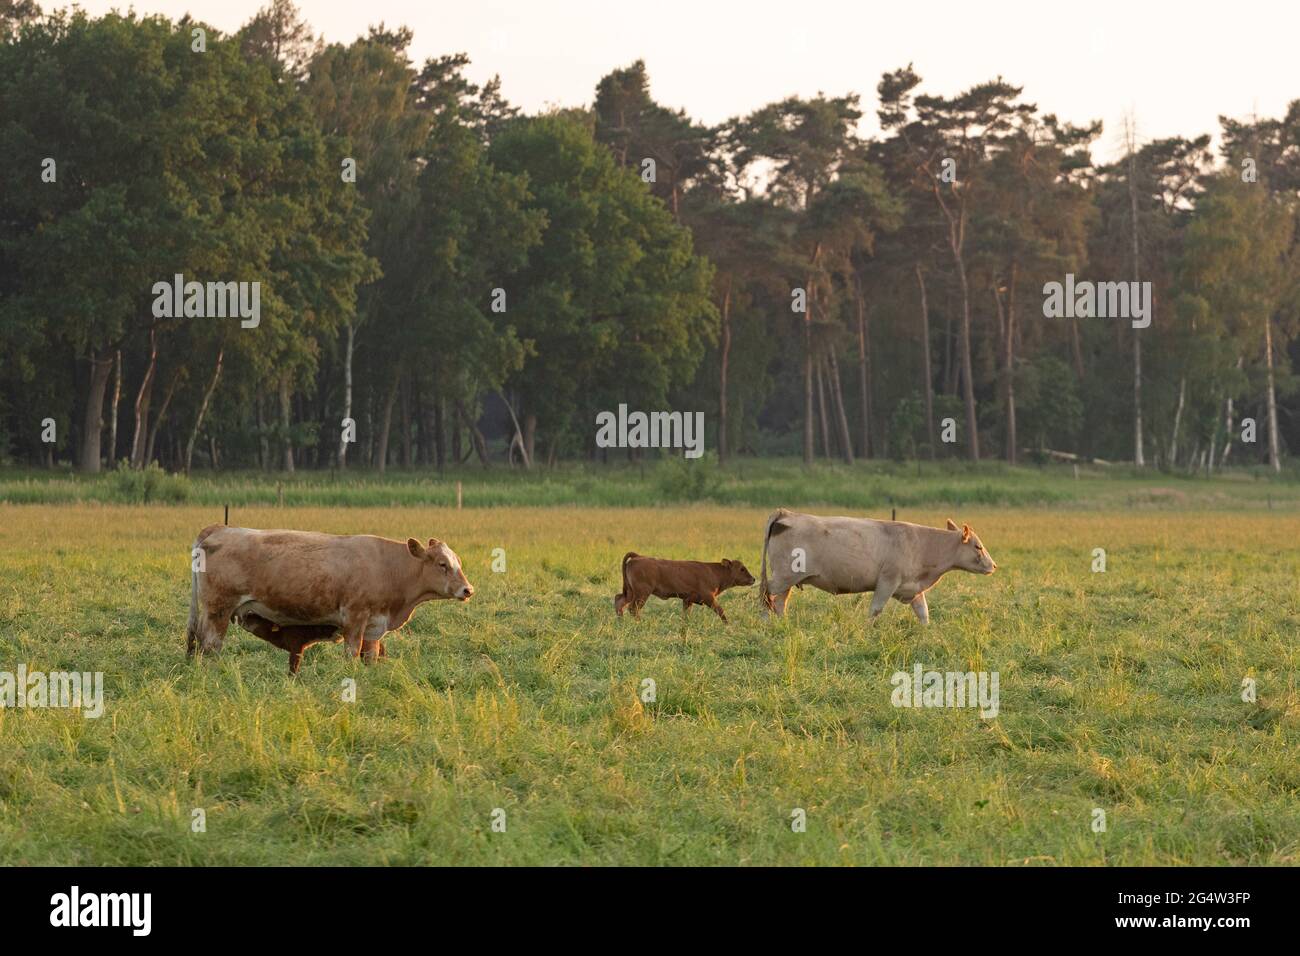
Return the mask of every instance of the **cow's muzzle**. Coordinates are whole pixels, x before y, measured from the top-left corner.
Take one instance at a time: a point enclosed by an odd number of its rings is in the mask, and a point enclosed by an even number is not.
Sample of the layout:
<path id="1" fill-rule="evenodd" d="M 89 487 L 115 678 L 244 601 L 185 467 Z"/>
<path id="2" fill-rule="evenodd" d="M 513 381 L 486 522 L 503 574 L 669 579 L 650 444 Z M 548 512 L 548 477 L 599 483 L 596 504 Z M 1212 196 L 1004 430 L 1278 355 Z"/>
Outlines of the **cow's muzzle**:
<path id="1" fill-rule="evenodd" d="M 467 601 L 474 593 L 474 587 L 467 582 L 456 593 L 456 598 L 461 601 Z"/>

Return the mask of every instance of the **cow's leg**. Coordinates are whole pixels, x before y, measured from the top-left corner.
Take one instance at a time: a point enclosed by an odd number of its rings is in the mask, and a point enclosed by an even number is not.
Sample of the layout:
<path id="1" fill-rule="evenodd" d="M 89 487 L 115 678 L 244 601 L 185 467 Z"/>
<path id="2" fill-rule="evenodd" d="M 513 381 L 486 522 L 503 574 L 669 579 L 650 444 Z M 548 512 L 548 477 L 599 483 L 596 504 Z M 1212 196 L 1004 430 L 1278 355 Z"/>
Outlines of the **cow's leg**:
<path id="1" fill-rule="evenodd" d="M 387 630 L 388 619 L 382 615 L 375 615 L 369 617 L 362 634 L 362 658 L 367 663 L 375 663 L 382 656 L 383 644 L 383 638 Z"/>
<path id="2" fill-rule="evenodd" d="M 711 595 L 709 598 L 708 605 L 721 619 L 725 623 L 727 623 L 727 619 L 725 614 L 719 603 L 717 602 L 716 595 Z"/>
<path id="3" fill-rule="evenodd" d="M 901 579 L 897 577 L 890 578 L 882 576 L 878 579 L 870 607 L 869 617 L 874 619 L 881 613 L 901 583 Z"/>
<path id="4" fill-rule="evenodd" d="M 200 653 L 215 653 L 220 651 L 223 645 L 224 639 L 234 607 L 217 607 L 200 613 L 198 621 L 198 648 Z"/>
<path id="5" fill-rule="evenodd" d="M 614 597 L 614 605 L 617 616 L 621 618 L 623 615 L 624 608 L 627 603 L 627 598 L 621 593 Z"/>
<path id="6" fill-rule="evenodd" d="M 764 617 L 770 614 L 780 617 L 784 615 L 789 600 L 792 594 L 792 588 L 788 587 L 782 591 L 769 591 L 770 606 L 765 602 L 763 610 Z"/>
<path id="7" fill-rule="evenodd" d="M 349 610 L 344 613 L 345 621 L 342 630 L 345 656 L 355 659 L 360 655 L 362 649 L 363 637 L 368 621 L 368 614 L 358 610 Z"/>
<path id="8" fill-rule="evenodd" d="M 915 596 L 910 603 L 910 606 L 919 621 L 923 624 L 928 624 L 928 606 L 924 592 Z"/>

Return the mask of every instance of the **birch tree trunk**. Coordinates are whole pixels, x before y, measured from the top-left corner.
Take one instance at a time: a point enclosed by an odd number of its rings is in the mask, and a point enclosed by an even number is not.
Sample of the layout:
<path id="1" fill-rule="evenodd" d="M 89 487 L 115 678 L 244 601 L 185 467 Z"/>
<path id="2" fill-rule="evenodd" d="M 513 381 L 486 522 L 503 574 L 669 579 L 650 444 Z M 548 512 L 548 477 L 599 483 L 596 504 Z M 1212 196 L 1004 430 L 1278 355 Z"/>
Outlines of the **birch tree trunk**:
<path id="1" fill-rule="evenodd" d="M 153 382 L 156 374 L 158 354 L 155 331 L 150 330 L 149 362 L 139 388 L 134 406 L 134 430 L 130 462 L 131 468 L 142 468 L 144 463 L 146 435 Z"/>
<path id="2" fill-rule="evenodd" d="M 114 367 L 114 385 L 110 405 L 109 434 L 107 454 L 107 464 L 110 469 L 116 465 L 116 453 L 118 430 L 118 421 L 123 371 L 121 350 L 117 348 L 115 352 Z"/>
<path id="3" fill-rule="evenodd" d="M 803 352 L 804 402 L 803 454 L 804 464 L 809 467 L 814 461 L 813 386 L 813 365 L 811 327 L 813 300 L 812 276 L 810 272 L 805 284 L 805 312 L 803 318 Z"/>
<path id="4" fill-rule="evenodd" d="M 219 351 L 216 361 L 213 375 L 205 392 L 186 446 L 184 461 L 184 472 L 188 476 L 191 470 L 194 447 L 201 429 L 213 395 L 217 386 L 222 369 L 224 354 L 224 345 Z M 212 468 L 216 468 L 216 460 L 212 461 Z"/>
<path id="5" fill-rule="evenodd" d="M 152 416 L 152 421 L 149 428 L 144 457 L 144 465 L 153 461 L 157 434 L 164 420 L 181 377 L 181 372 L 179 368 L 173 376 L 164 395 L 164 400 L 157 413 Z"/>
<path id="6" fill-rule="evenodd" d="M 346 339 L 344 359 L 344 402 L 343 415 L 344 419 L 352 419 L 353 389 L 353 362 L 355 331 L 352 321 L 348 321 L 346 325 Z M 337 456 L 338 467 L 341 471 L 346 466 L 347 448 L 349 443 L 345 440 L 346 428 L 341 427 Z"/>
<path id="7" fill-rule="evenodd" d="M 924 275 L 919 262 L 914 265 L 920 293 L 921 324 L 922 336 L 922 358 L 923 392 L 930 455 L 933 459 L 936 454 L 936 439 L 933 410 L 933 391 L 930 348 L 930 337 L 927 292 Z"/>
<path id="8" fill-rule="evenodd" d="M 1185 403 L 1186 381 L 1185 376 L 1180 379 L 1180 385 L 1168 455 L 1169 465 L 1173 468 L 1176 464 L 1181 420 Z M 1229 418 L 1228 444 L 1225 445 L 1224 455 L 1230 445 L 1231 437 L 1231 423 Z"/>
<path id="9" fill-rule="evenodd" d="M 1139 329 L 1133 328 L 1134 391 L 1134 465 L 1140 468 L 1145 466 L 1143 439 L 1141 338 Z M 1136 168 L 1136 139 L 1131 124 L 1127 127 L 1130 165 L 1128 179 L 1132 224 L 1132 249 L 1133 281 L 1138 282 L 1140 278 Z"/>
<path id="10" fill-rule="evenodd" d="M 860 277 L 855 269 L 853 276 L 855 301 L 857 316 L 858 363 L 861 424 L 861 440 L 860 453 L 863 458 L 871 458 L 871 373 L 869 336 L 864 297 L 862 293 Z"/>
<path id="11" fill-rule="evenodd" d="M 1266 403 L 1269 428 L 1269 466 L 1276 472 L 1280 472 L 1280 446 L 1275 389 L 1275 374 L 1272 341 L 1272 315 L 1265 315 L 1265 342 L 1267 381 Z"/>

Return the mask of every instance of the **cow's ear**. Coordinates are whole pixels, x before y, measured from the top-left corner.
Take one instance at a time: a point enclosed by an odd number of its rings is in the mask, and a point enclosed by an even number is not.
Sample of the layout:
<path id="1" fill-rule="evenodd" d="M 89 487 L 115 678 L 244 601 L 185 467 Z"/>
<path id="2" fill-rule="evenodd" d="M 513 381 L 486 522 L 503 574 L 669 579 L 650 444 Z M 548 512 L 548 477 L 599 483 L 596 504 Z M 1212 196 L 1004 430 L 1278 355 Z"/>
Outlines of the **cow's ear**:
<path id="1" fill-rule="evenodd" d="M 946 529 L 952 531 L 960 530 L 958 526 L 951 518 L 948 518 L 946 524 Z"/>
<path id="2" fill-rule="evenodd" d="M 418 540 L 412 538 L 408 538 L 407 545 L 408 550 L 413 557 L 419 558 L 423 558 L 425 554 L 425 550 Z"/>
<path id="3" fill-rule="evenodd" d="M 723 558 L 721 562 L 724 567 L 729 568 L 733 565 L 732 559 Z"/>
<path id="4" fill-rule="evenodd" d="M 967 543 L 971 537 L 973 532 L 968 524 L 964 524 L 962 527 L 962 537 L 961 539 L 962 543 Z"/>
<path id="5" fill-rule="evenodd" d="M 428 549 L 433 550 L 441 545 L 441 543 L 438 539 L 430 537 L 428 544 Z"/>

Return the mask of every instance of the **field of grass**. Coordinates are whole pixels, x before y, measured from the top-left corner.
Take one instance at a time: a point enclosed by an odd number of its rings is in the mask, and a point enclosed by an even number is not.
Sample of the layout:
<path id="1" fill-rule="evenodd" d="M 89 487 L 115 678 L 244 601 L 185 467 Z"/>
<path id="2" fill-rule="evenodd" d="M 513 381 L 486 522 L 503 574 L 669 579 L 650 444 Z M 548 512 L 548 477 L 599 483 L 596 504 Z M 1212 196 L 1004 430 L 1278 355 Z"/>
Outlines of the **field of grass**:
<path id="1" fill-rule="evenodd" d="M 796 459 L 735 460 L 722 467 L 707 457 L 691 463 L 679 458 L 636 463 L 569 463 L 527 471 L 503 466 L 449 468 L 442 474 L 430 469 L 392 470 L 383 475 L 364 470 L 335 471 L 301 470 L 291 475 L 253 472 L 195 472 L 192 479 L 151 471 L 126 471 L 87 476 L 66 470 L 0 469 L 0 503 L 29 504 L 89 503 L 317 507 L 454 507 L 459 482 L 464 507 L 546 506 L 637 507 L 691 503 L 770 509 L 776 504 L 868 510 L 938 507 L 1016 507 L 1186 509 L 1300 509 L 1300 471 L 1293 466 L 1279 477 L 1261 467 L 1233 469 L 1210 476 L 1142 471 L 1120 466 L 1021 465 L 1013 468 L 995 460 L 973 464 L 953 459 L 930 462 L 859 461 L 852 466 L 821 461 L 808 470 Z"/>
<path id="2" fill-rule="evenodd" d="M 928 630 L 897 602 L 868 627 L 865 598 L 798 591 L 785 621 L 762 619 L 755 588 L 724 594 L 730 626 L 697 607 L 683 636 L 679 604 L 652 600 L 639 623 L 613 616 L 618 558 L 627 550 L 677 557 L 740 557 L 757 575 L 765 508 L 287 508 L 240 506 L 232 524 L 444 538 L 457 550 L 478 593 L 470 603 L 424 605 L 374 668 L 347 660 L 333 644 L 312 648 L 297 679 L 287 677 L 286 653 L 233 627 L 220 657 L 189 664 L 183 655 L 190 543 L 198 529 L 221 518 L 210 508 L 79 505 L 0 505 L 0 669 L 104 671 L 106 712 L 99 720 L 61 709 L 0 710 L 0 864 L 1295 864 L 1300 861 L 1300 693 L 1300 519 L 1294 510 L 961 509 L 1001 566 L 990 579 L 953 572 L 931 592 Z M 926 670 L 999 672 L 1000 714 L 988 721 L 971 710 L 894 708 L 890 676 L 920 663 Z M 906 519 L 940 525 L 948 510 L 907 512 Z M 1107 572 L 1091 572 L 1093 548 L 1106 549 Z M 1242 702 L 1244 677 L 1257 681 L 1258 702 Z M 490 571 L 493 548 L 505 548 L 506 572 Z M 206 833 L 191 832 L 193 809 L 206 811 Z M 345 678 L 357 681 L 356 703 L 341 700 Z M 791 830 L 794 810 L 806 811 L 806 833 Z M 653 703 L 639 699 L 645 678 L 657 685 Z M 1094 809 L 1106 812 L 1106 831 L 1093 832 Z M 505 833 L 492 830 L 496 809 L 504 811 Z"/>

